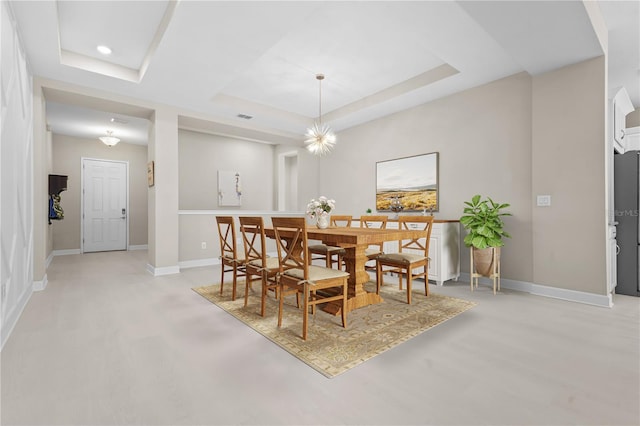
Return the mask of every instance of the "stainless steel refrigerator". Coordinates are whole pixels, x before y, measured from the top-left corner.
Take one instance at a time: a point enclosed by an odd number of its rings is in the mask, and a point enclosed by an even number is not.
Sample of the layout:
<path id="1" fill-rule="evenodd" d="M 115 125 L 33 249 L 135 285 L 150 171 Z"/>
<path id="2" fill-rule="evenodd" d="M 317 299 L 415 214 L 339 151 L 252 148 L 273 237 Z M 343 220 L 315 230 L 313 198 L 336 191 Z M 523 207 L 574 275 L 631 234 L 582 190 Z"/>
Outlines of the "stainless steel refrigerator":
<path id="1" fill-rule="evenodd" d="M 615 213 L 618 224 L 616 238 L 618 247 L 617 264 L 617 281 L 615 293 L 636 296 L 640 296 L 640 256 L 639 246 L 640 242 L 640 207 L 639 203 L 640 197 L 640 151 L 630 151 L 623 154 L 614 155 L 614 179 Z"/>

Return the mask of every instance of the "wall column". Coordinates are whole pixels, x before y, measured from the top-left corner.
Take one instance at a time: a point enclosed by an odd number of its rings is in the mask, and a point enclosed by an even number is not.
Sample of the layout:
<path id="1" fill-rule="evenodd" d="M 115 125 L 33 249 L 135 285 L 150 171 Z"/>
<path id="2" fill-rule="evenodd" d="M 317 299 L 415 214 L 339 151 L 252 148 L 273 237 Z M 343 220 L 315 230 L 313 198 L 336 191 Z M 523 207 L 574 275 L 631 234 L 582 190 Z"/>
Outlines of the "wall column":
<path id="1" fill-rule="evenodd" d="M 179 258 L 179 220 L 178 216 L 179 176 L 178 147 L 178 116 L 176 111 L 168 107 L 161 107 L 156 110 L 151 118 L 151 122 L 148 147 L 148 162 L 154 161 L 154 186 L 149 187 L 148 206 L 148 250 L 149 262 L 146 268 L 154 275 L 166 275 L 180 272 L 178 264 Z"/>

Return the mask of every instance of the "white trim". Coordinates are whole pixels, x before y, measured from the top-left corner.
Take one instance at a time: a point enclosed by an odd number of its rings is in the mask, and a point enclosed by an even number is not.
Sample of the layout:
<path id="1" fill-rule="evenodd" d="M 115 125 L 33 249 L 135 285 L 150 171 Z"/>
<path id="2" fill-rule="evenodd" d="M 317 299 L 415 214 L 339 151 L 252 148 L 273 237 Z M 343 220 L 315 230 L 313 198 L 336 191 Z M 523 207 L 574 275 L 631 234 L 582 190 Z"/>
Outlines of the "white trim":
<path id="1" fill-rule="evenodd" d="M 507 288 L 513 290 L 525 292 L 535 295 L 559 299 L 574 302 L 604 307 L 612 307 L 613 304 L 611 295 L 602 295 L 548 286 L 528 282 L 506 279 L 500 279 L 501 287 Z M 492 281 L 485 277 L 481 277 L 478 283 L 492 286 Z M 469 282 L 469 273 L 460 273 L 460 280 Z"/>
<path id="2" fill-rule="evenodd" d="M 180 215 L 223 215 L 266 216 L 304 216 L 306 212 L 290 212 L 276 211 L 254 210 L 240 210 L 234 209 L 236 210 L 179 210 L 178 213 Z"/>
<path id="3" fill-rule="evenodd" d="M 534 284 L 532 289 L 531 294 L 554 298 L 586 304 L 609 308 L 613 306 L 611 295 L 601 295 L 590 293 L 566 289 L 550 287 L 547 286 Z"/>
<path id="4" fill-rule="evenodd" d="M 28 287 L 23 293 L 11 311 L 6 316 L 0 327 L 1 338 L 0 345 L 0 351 L 1 351 L 11 334 L 17 323 L 33 292 L 34 282 L 30 288 Z M 45 274 L 42 282 L 46 283 L 47 279 Z"/>
<path id="5" fill-rule="evenodd" d="M 43 291 L 46 287 L 48 283 L 48 278 L 47 274 L 45 274 L 42 281 L 34 281 L 32 285 L 32 290 L 35 291 Z"/>
<path id="6" fill-rule="evenodd" d="M 45 261 L 45 270 L 48 269 L 55 255 L 53 250 L 47 257 Z"/>
<path id="7" fill-rule="evenodd" d="M 218 265 L 221 263 L 219 258 L 207 258 L 203 259 L 200 259 L 184 261 L 180 261 L 179 264 L 180 269 L 185 269 L 197 267 L 210 266 Z"/>
<path id="8" fill-rule="evenodd" d="M 178 265 L 165 267 L 159 267 L 157 268 L 150 264 L 147 264 L 146 267 L 147 271 L 151 273 L 154 276 L 160 276 L 180 273 L 180 268 Z"/>
<path id="9" fill-rule="evenodd" d="M 79 249 L 67 249 L 63 250 L 53 250 L 52 255 L 54 256 L 73 255 L 81 254 L 81 250 Z"/>
<path id="10" fill-rule="evenodd" d="M 129 251 L 142 250 L 148 250 L 148 245 L 146 244 L 142 245 L 129 245 L 128 248 Z"/>

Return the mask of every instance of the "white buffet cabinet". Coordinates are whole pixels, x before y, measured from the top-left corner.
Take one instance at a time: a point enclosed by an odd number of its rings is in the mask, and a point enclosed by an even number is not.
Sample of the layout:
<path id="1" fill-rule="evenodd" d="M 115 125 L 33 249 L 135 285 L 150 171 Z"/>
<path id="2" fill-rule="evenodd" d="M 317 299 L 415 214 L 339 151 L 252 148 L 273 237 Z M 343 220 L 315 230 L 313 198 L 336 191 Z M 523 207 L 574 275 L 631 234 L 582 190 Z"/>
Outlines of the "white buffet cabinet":
<path id="1" fill-rule="evenodd" d="M 459 248 L 460 230 L 460 226 L 459 221 L 434 220 L 429 246 L 429 281 L 435 281 L 438 285 L 442 286 L 445 281 L 453 279 L 457 281 L 460 275 L 460 252 Z M 398 248 L 398 242 L 386 242 L 383 249 L 387 253 L 397 252 Z M 397 229 L 398 225 L 397 221 L 390 220 L 387 224 L 387 228 L 393 228 Z"/>

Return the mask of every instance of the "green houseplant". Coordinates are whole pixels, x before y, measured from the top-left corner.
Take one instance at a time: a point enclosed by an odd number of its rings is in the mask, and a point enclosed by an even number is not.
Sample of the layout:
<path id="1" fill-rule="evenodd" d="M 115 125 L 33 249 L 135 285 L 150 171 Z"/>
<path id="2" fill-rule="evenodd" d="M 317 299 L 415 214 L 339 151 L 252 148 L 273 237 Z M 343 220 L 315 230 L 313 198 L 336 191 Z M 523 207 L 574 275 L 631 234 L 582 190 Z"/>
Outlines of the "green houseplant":
<path id="1" fill-rule="evenodd" d="M 474 195 L 470 202 L 465 200 L 464 214 L 460 219 L 462 226 L 470 232 L 465 236 L 464 242 L 467 247 L 472 247 L 475 266 L 477 272 L 488 277 L 493 266 L 493 262 L 499 259 L 493 259 L 493 252 L 499 257 L 499 250 L 492 250 L 491 247 L 501 247 L 505 244 L 501 239 L 512 237 L 504 229 L 504 224 L 502 217 L 511 215 L 510 213 L 502 211 L 511 205 L 506 203 L 501 204 L 495 202 L 489 197 L 483 200 L 480 195 Z"/>

